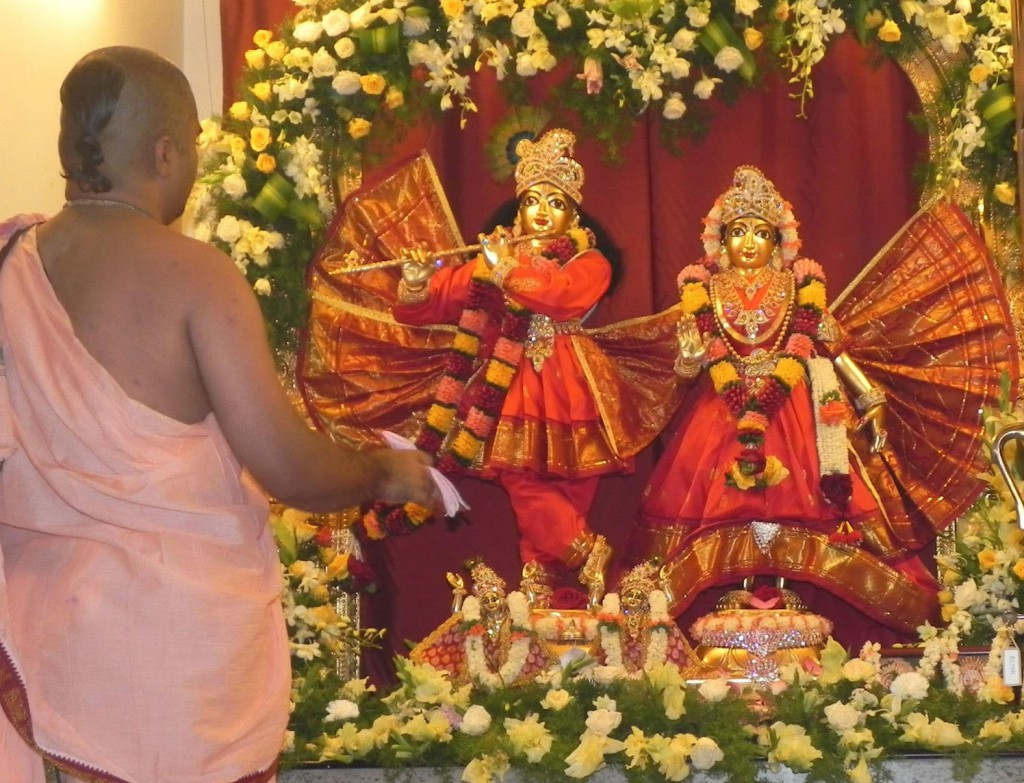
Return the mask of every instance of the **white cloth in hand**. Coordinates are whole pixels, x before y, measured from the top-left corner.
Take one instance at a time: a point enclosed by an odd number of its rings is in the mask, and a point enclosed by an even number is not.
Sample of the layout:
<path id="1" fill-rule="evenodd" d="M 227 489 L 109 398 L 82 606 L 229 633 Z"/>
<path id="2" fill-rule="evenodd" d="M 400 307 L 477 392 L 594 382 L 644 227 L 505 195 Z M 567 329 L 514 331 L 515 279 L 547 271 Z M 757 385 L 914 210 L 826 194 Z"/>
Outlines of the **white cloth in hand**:
<path id="1" fill-rule="evenodd" d="M 428 469 L 441 494 L 446 516 L 453 517 L 462 509 L 469 509 L 468 505 L 464 500 L 452 482 L 438 470 L 432 466 Z M 398 450 L 412 450 L 416 448 L 412 442 L 403 436 L 390 431 L 381 431 L 382 436 L 389 447 Z"/>

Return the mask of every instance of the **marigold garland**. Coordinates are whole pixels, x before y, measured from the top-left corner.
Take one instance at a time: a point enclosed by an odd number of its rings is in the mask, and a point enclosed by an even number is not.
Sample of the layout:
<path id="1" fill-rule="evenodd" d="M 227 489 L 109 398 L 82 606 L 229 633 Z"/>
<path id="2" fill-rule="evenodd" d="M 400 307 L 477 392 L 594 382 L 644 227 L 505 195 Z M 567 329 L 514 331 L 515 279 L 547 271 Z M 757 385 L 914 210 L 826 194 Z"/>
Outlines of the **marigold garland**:
<path id="1" fill-rule="evenodd" d="M 460 475 L 477 463 L 499 417 L 504 400 L 520 366 L 532 314 L 528 309 L 505 296 L 490 267 L 479 261 L 474 271 L 467 303 L 458 323 L 457 332 L 446 360 L 445 372 L 416 441 L 417 449 L 436 455 L 435 467 L 450 478 Z M 432 517 L 429 510 L 412 503 L 399 506 L 378 502 L 373 504 L 363 519 L 364 530 L 372 540 L 412 532 Z M 594 245 L 593 233 L 577 227 L 545 244 L 537 256 L 521 255 L 519 265 L 539 266 L 545 263 L 562 264 Z M 484 343 L 485 329 L 499 313 L 503 313 L 498 337 L 492 346 L 483 371 L 471 389 L 469 384 Z M 459 410 L 464 400 L 469 402 L 469 408 L 460 419 Z M 495 234 L 504 232 L 500 227 Z"/>
<path id="2" fill-rule="evenodd" d="M 711 274 L 707 266 L 696 264 L 685 267 L 678 277 L 683 310 L 694 318 L 708 348 L 705 361 L 713 386 L 737 421 L 737 439 L 743 447 L 734 465 L 727 472 L 725 481 L 739 489 L 760 489 L 777 484 L 790 474 L 778 459 L 764 455 L 764 434 L 769 423 L 788 398 L 793 388 L 807 377 L 807 361 L 813 353 L 813 340 L 817 335 L 824 307 L 825 280 L 823 271 L 818 263 L 800 258 L 793 265 L 796 288 L 794 307 L 790 323 L 790 332 L 782 349 L 775 357 L 772 374 L 756 387 L 746 379 L 739 359 L 732 354 L 715 315 L 710 288 Z"/>

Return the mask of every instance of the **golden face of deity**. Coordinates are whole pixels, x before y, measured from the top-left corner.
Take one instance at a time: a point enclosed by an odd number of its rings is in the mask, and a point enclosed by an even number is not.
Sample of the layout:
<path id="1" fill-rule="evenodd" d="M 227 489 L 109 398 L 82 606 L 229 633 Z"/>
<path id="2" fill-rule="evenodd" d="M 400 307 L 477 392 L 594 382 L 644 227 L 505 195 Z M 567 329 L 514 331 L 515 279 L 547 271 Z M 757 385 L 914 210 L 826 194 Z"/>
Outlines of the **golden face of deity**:
<path id="1" fill-rule="evenodd" d="M 574 225 L 577 215 L 576 205 L 562 190 L 549 183 L 537 183 L 526 190 L 519 196 L 519 208 L 518 212 L 520 225 L 524 233 L 529 235 L 545 233 L 551 238 L 562 236 Z"/>
<path id="2" fill-rule="evenodd" d="M 776 245 L 776 230 L 772 225 L 755 216 L 737 218 L 725 227 L 724 245 L 731 267 L 740 270 L 759 270 L 768 265 Z"/>
<path id="3" fill-rule="evenodd" d="M 496 617 L 501 615 L 506 611 L 505 598 L 499 591 L 489 590 L 479 596 L 479 600 L 482 614 L 486 617 Z"/>
<path id="4" fill-rule="evenodd" d="M 623 613 L 630 615 L 644 613 L 647 609 L 647 596 L 645 592 L 638 588 L 628 588 L 620 594 L 620 606 Z"/>

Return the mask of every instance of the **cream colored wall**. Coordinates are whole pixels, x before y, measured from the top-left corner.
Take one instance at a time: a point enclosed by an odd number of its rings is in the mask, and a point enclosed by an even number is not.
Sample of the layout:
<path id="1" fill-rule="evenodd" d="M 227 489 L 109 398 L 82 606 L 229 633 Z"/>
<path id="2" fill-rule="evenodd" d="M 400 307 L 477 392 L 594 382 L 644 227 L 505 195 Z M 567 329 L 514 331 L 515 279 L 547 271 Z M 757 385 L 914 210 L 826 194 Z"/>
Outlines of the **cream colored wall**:
<path id="1" fill-rule="evenodd" d="M 0 115 L 0 219 L 18 212 L 56 212 L 63 204 L 63 187 L 56 148 L 59 117 L 59 87 L 67 71 L 84 53 L 106 45 L 133 45 L 154 49 L 182 67 L 192 83 L 201 118 L 217 112 L 221 103 L 221 79 L 218 0 L 0 0 L 0 70 L 5 96 Z"/>

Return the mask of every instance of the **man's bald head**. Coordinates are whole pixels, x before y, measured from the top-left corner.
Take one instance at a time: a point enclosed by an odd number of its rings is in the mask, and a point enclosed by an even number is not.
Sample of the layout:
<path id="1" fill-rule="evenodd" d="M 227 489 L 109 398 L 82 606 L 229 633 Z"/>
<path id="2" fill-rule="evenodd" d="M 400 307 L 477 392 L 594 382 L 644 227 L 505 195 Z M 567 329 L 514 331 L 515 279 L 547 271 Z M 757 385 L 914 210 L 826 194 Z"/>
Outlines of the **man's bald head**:
<path id="1" fill-rule="evenodd" d="M 106 193 L 128 175 L 151 176 L 153 143 L 165 135 L 179 146 L 194 144 L 196 129 L 195 102 L 187 79 L 177 66 L 153 52 L 135 47 L 109 47 L 92 52 L 79 60 L 65 79 L 60 91 L 62 107 L 59 151 L 65 178 L 74 183 L 84 192 Z"/>

